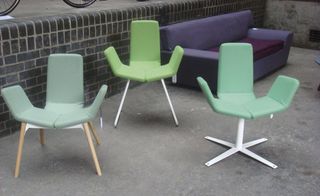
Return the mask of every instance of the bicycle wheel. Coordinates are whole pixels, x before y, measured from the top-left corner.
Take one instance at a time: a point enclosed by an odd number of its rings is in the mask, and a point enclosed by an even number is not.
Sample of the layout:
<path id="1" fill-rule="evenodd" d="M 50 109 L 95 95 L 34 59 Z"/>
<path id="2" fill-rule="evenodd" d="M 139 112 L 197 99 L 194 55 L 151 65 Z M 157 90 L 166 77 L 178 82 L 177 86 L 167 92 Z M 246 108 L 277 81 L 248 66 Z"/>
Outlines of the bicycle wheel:
<path id="1" fill-rule="evenodd" d="M 89 6 L 95 2 L 97 0 L 63 0 L 65 3 L 73 7 L 78 8 L 83 8 Z"/>
<path id="2" fill-rule="evenodd" d="M 3 16 L 8 14 L 14 10 L 18 4 L 19 4 L 20 0 L 0 0 L 0 16 Z"/>

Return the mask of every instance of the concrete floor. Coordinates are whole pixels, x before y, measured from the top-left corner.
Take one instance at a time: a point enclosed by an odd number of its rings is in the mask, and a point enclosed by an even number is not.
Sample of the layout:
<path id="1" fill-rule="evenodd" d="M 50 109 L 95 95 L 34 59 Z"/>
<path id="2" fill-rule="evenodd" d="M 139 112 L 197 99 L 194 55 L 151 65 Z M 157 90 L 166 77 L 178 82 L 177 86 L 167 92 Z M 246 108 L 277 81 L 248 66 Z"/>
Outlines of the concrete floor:
<path id="1" fill-rule="evenodd" d="M 135 0 L 98 0 L 90 6 L 85 8 L 75 8 L 71 7 L 65 3 L 61 0 L 21 0 L 15 10 L 11 13 L 9 15 L 15 18 L 25 18 L 41 16 L 46 16 L 62 14 L 73 13 L 77 13 L 95 11 L 111 9 L 119 9 L 127 7 L 138 6 L 153 3 L 165 2 L 178 1 L 182 0 L 151 0 L 143 2 L 139 2 Z"/>
<path id="2" fill-rule="evenodd" d="M 320 195 L 320 122 L 320 93 L 316 89 L 320 81 L 320 66 L 314 63 L 314 59 L 320 51 L 292 48 L 288 65 L 279 71 L 255 84 L 255 91 L 259 96 L 265 94 L 278 74 L 283 74 L 299 78 L 301 86 L 291 106 L 287 111 L 275 115 L 274 119 L 264 118 L 246 123 L 245 141 L 266 137 L 270 140 L 261 145 L 252 148 L 253 151 L 278 165 L 278 169 L 272 169 L 243 155 L 234 155 L 211 167 L 206 167 L 204 163 L 227 149 L 202 138 L 207 135 L 233 141 L 236 135 L 237 119 L 217 114 L 210 109 L 201 92 L 172 86 L 168 87 L 181 126 L 175 128 L 165 96 L 160 83 L 154 83 L 137 87 L 129 91 L 117 130 L 112 126 L 121 95 L 117 95 L 107 99 L 103 106 L 105 126 L 103 130 L 97 128 L 103 143 L 96 148 L 104 176 L 97 176 L 85 136 L 80 130 L 51 130 L 46 132 L 46 145 L 42 146 L 39 143 L 38 131 L 32 129 L 26 136 L 20 176 L 17 180 L 13 176 L 19 133 L 0 139 L 0 196 L 81 195 L 85 196 L 96 195 L 148 195 L 152 196 L 177 195 L 225 196 L 236 195 L 250 196 L 265 195 L 316 196 Z M 94 121 L 98 128 L 98 118 Z"/>

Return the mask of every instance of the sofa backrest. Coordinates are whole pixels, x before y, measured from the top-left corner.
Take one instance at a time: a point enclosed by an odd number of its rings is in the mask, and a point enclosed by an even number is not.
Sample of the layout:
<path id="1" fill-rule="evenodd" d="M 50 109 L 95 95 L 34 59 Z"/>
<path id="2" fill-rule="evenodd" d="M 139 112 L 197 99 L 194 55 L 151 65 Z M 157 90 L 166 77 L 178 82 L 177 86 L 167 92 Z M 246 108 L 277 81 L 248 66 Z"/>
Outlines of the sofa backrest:
<path id="1" fill-rule="evenodd" d="M 204 50 L 218 46 L 222 43 L 231 41 L 235 41 L 239 40 L 247 35 L 248 28 L 252 26 L 253 22 L 253 19 L 251 11 L 247 10 L 246 11 L 242 11 L 200 19 L 169 25 L 161 28 L 161 39 L 162 49 L 167 50 L 173 50 L 176 45 L 179 45 L 184 48 L 188 48 Z"/>

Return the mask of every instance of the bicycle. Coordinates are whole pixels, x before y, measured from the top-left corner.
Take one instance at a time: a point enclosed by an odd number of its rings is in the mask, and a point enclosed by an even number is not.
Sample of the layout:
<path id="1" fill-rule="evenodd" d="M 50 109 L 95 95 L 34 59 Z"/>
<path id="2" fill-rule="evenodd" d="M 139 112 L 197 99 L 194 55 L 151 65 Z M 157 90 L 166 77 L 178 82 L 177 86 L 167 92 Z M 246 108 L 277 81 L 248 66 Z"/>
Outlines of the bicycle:
<path id="1" fill-rule="evenodd" d="M 21 0 L 0 0 L 0 16 L 8 15 L 11 12 L 16 8 L 20 1 Z M 63 0 L 64 2 L 70 6 L 77 8 L 83 8 L 89 6 L 95 2 L 97 0 Z"/>

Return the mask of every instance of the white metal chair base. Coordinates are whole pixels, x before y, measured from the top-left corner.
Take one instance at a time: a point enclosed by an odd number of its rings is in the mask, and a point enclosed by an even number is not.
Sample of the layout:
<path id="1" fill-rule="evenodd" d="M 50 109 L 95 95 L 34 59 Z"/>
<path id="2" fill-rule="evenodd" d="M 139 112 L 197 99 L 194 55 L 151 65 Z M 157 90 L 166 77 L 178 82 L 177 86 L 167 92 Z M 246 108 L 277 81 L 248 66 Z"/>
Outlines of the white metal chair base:
<path id="1" fill-rule="evenodd" d="M 116 128 L 119 121 L 120 116 L 124 102 L 130 83 L 130 80 L 127 80 L 127 81 L 123 95 L 120 103 L 116 117 L 114 123 L 114 127 Z M 176 116 L 171 100 L 166 87 L 165 83 L 163 79 L 161 79 L 161 82 L 165 92 L 167 99 L 169 103 L 169 104 L 176 126 L 179 126 L 179 123 Z"/>
<path id="2" fill-rule="evenodd" d="M 230 149 L 216 157 L 204 164 L 208 167 L 238 152 L 240 152 L 274 169 L 278 166 L 247 149 L 248 148 L 257 145 L 266 141 L 268 140 L 265 138 L 258 139 L 250 142 L 244 143 L 243 142 L 244 123 L 244 119 L 239 119 L 238 131 L 237 136 L 237 140 L 236 144 L 233 144 L 229 142 L 215 138 L 208 136 L 204 138 L 208 140 L 225 146 L 229 147 Z"/>

